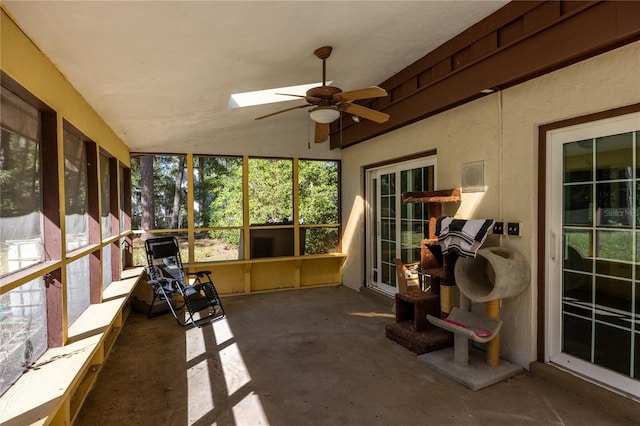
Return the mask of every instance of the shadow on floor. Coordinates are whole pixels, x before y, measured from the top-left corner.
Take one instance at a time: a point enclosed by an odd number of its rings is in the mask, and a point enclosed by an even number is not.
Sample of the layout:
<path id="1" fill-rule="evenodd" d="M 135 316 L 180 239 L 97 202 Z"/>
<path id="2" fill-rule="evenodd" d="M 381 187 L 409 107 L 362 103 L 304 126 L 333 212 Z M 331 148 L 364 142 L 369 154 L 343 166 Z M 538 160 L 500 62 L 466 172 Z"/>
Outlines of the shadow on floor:
<path id="1" fill-rule="evenodd" d="M 134 312 L 130 315 L 76 421 L 75 425 L 223 425 L 592 425 L 625 425 L 625 421 L 549 383 L 525 373 L 477 392 L 471 391 L 417 362 L 415 354 L 385 338 L 385 325 L 393 321 L 389 306 L 344 287 L 323 288 L 224 298 L 227 319 L 199 329 L 178 327 L 170 315 L 149 319 L 143 314 Z"/>

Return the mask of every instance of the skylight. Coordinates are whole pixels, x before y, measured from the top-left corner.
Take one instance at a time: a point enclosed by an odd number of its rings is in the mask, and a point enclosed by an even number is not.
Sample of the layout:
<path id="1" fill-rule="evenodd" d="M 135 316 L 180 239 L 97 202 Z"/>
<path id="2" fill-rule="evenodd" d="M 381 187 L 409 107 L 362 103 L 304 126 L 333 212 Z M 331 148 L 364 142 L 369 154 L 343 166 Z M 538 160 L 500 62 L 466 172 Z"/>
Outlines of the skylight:
<path id="1" fill-rule="evenodd" d="M 230 97 L 227 105 L 227 109 L 233 109 L 243 107 L 266 104 L 288 101 L 297 99 L 296 97 L 279 95 L 276 93 L 299 95 L 304 96 L 307 90 L 316 87 L 321 86 L 322 82 L 309 84 L 285 87 L 233 94 Z M 333 81 L 329 81 L 325 84 L 330 85 Z"/>

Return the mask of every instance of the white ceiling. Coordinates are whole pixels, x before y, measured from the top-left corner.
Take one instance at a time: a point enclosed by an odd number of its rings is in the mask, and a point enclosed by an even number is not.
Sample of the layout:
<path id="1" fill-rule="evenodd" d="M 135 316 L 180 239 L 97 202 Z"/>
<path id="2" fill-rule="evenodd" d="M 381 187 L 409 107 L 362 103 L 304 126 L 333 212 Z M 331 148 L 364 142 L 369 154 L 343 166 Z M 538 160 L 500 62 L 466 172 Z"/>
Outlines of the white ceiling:
<path id="1" fill-rule="evenodd" d="M 227 110 L 226 105 L 232 93 L 311 83 L 322 80 L 322 62 L 312 54 L 316 48 L 329 44 L 335 49 L 327 62 L 327 79 L 345 91 L 378 84 L 504 5 L 506 1 L 93 1 L 3 1 L 4 6 L 22 28 L 130 148 L 132 152 L 148 152 L 270 155 L 337 158 L 339 150 L 329 151 L 329 144 L 308 144 L 312 128 L 305 108 L 257 121 L 255 117 L 304 103 L 298 99 L 280 103 Z"/>

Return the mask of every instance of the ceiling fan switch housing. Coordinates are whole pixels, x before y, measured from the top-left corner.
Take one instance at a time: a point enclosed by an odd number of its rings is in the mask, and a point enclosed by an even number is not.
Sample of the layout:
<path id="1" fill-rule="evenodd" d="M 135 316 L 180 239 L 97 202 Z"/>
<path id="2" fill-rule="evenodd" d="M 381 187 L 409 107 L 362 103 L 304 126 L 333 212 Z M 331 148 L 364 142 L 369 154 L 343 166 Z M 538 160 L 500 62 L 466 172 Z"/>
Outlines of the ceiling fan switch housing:
<path id="1" fill-rule="evenodd" d="M 326 46 L 318 48 L 314 52 L 315 56 L 319 57 L 318 58 L 323 60 L 328 58 L 331 54 L 332 50 L 332 46 Z"/>

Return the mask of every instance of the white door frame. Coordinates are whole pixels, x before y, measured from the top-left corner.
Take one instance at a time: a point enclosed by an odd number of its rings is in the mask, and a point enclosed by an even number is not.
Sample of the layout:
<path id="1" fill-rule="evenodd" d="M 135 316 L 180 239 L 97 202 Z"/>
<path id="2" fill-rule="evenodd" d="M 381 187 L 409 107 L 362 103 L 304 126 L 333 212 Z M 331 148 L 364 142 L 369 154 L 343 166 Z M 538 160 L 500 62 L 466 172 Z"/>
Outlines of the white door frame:
<path id="1" fill-rule="evenodd" d="M 380 279 L 382 273 L 381 268 L 381 234 L 380 213 L 381 209 L 380 202 L 380 179 L 382 175 L 396 173 L 396 191 L 395 204 L 396 218 L 400 217 L 401 208 L 400 177 L 400 171 L 429 166 L 434 166 L 434 188 L 437 188 L 437 160 L 436 154 L 425 157 L 419 158 L 367 169 L 365 177 L 366 213 L 367 232 L 365 242 L 366 273 L 365 274 L 366 286 L 387 295 L 394 295 L 397 291 L 397 286 L 392 287 L 383 283 Z M 395 227 L 396 257 L 401 258 L 401 229 L 399 219 Z M 376 215 L 377 220 L 373 220 L 374 214 L 371 201 L 375 194 L 377 198 L 375 204 L 378 211 Z M 376 187 L 374 193 L 371 183 L 374 178 L 376 179 Z M 374 280 L 374 271 L 377 271 L 378 280 Z M 377 241 L 374 241 L 374 230 L 378 236 Z M 370 249 L 375 244 L 376 251 Z M 373 259 L 375 253 L 377 253 L 377 258 Z"/>
<path id="2" fill-rule="evenodd" d="M 562 218 L 563 194 L 562 182 L 563 164 L 563 144 L 567 143 L 640 130 L 640 112 L 547 131 L 546 137 L 547 144 L 546 155 L 546 205 L 545 220 L 546 224 L 545 253 L 546 258 L 545 279 L 546 293 L 545 314 L 545 362 L 554 364 L 586 379 L 640 399 L 640 382 L 622 374 L 572 356 L 562 352 L 562 265 L 563 241 Z M 634 366 L 637 370 L 640 366 Z"/>

